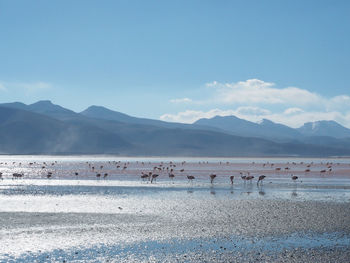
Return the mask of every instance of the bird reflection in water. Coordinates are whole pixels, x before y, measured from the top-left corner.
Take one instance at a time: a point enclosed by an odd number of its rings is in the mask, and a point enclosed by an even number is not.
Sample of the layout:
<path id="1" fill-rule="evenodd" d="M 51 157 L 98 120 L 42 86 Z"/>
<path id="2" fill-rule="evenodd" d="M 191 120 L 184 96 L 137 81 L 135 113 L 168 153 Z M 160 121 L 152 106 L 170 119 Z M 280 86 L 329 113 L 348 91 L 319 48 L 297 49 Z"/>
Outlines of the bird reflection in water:
<path id="1" fill-rule="evenodd" d="M 266 193 L 264 188 L 261 184 L 259 187 L 258 185 L 258 191 L 259 195 L 264 196 Z"/>
<path id="2" fill-rule="evenodd" d="M 213 187 L 210 187 L 210 193 L 211 195 L 215 195 L 216 193 Z"/>
<path id="3" fill-rule="evenodd" d="M 249 195 L 253 193 L 251 190 L 244 191 L 244 188 L 241 192 L 241 194 L 245 194 Z"/>
<path id="4" fill-rule="evenodd" d="M 230 188 L 230 193 L 233 194 L 234 194 L 233 188 L 232 184 Z"/>
<path id="5" fill-rule="evenodd" d="M 267 193 L 263 190 L 260 190 L 259 193 L 259 195 L 263 196 Z"/>
<path id="6" fill-rule="evenodd" d="M 243 186 L 242 193 L 244 194 L 251 195 L 249 194 L 253 193 L 253 185 L 251 184 L 246 184 Z"/>
<path id="7" fill-rule="evenodd" d="M 298 196 L 296 187 L 295 190 L 294 188 L 291 194 L 292 197 L 297 197 Z"/>

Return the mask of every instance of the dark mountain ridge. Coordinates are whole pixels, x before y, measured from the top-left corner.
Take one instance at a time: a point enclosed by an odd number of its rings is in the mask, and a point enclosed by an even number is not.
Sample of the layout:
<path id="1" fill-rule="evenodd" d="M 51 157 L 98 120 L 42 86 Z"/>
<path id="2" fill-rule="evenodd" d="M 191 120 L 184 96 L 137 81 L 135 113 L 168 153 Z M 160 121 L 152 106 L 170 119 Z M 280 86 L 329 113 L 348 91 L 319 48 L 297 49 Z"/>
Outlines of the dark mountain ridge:
<path id="1" fill-rule="evenodd" d="M 9 103 L 0 105 L 0 153 L 7 154 L 110 154 L 144 156 L 291 156 L 331 156 L 350 155 L 350 140 L 322 136 L 305 136 L 303 141 L 293 138 L 300 136 L 300 132 L 287 126 L 264 120 L 259 124 L 246 121 L 233 116 L 227 117 L 214 117 L 214 124 L 210 119 L 199 121 L 199 124 L 180 124 L 133 117 L 125 114 L 109 110 L 103 107 L 93 106 L 79 114 L 75 112 L 53 104 L 49 101 L 42 101 L 29 105 L 21 103 Z M 275 137 L 280 132 L 288 135 L 290 140 L 284 141 L 282 139 L 273 141 L 258 134 L 271 132 L 270 129 L 274 131 Z M 235 128 L 236 135 L 232 132 L 225 129 Z M 220 127 L 206 128 L 215 124 Z"/>

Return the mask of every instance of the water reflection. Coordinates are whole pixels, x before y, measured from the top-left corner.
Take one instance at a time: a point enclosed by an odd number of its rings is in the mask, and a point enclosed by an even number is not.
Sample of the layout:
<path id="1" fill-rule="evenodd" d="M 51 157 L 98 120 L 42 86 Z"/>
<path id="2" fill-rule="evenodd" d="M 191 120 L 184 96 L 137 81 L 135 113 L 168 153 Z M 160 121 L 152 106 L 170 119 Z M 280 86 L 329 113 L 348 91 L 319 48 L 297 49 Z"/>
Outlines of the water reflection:
<path id="1" fill-rule="evenodd" d="M 216 192 L 213 187 L 212 185 L 210 188 L 210 193 L 211 195 L 215 195 L 216 193 Z"/>
<path id="2" fill-rule="evenodd" d="M 258 185 L 258 191 L 259 195 L 264 196 L 266 194 L 265 190 L 263 186 L 263 184 L 259 184 L 261 185 Z"/>
<path id="3" fill-rule="evenodd" d="M 230 193 L 233 194 L 234 194 L 233 187 L 233 185 L 231 185 L 230 188 Z"/>
<path id="4" fill-rule="evenodd" d="M 245 194 L 249 195 L 253 193 L 252 191 L 241 191 L 241 194 Z"/>
<path id="5" fill-rule="evenodd" d="M 294 188 L 291 194 L 292 197 L 297 197 L 298 196 L 296 187 L 295 190 Z"/>
<path id="6" fill-rule="evenodd" d="M 261 190 L 259 191 L 259 195 L 263 196 L 267 193 L 265 191 Z"/>

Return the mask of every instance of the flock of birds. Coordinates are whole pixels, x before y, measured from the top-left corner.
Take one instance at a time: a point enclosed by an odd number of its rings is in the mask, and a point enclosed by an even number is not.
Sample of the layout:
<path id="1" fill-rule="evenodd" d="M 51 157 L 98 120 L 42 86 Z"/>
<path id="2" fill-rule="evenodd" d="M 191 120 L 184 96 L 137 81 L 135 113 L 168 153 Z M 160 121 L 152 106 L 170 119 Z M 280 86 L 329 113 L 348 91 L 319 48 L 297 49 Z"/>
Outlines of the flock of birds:
<path id="1" fill-rule="evenodd" d="M 140 175 L 142 181 L 147 181 L 151 183 L 156 182 L 161 173 L 167 172 L 169 179 L 173 181 L 175 177 L 175 172 L 176 164 L 170 161 L 169 163 L 161 163 L 153 167 L 153 170 L 148 172 L 141 172 L 141 177 Z M 104 168 L 104 165 L 99 165 L 97 166 L 90 162 L 86 162 L 90 171 L 95 173 L 96 178 L 106 178 L 109 176 L 108 172 L 102 172 Z M 274 167 L 277 166 L 273 163 L 266 162 L 262 164 L 263 168 L 268 167 L 274 170 L 276 174 L 283 170 L 288 172 L 292 169 L 288 166 L 283 169 L 282 167 Z M 55 161 L 51 163 L 43 162 L 42 163 L 32 162 L 28 163 L 29 167 L 33 166 L 38 167 L 45 169 L 51 166 L 54 166 L 58 163 Z M 124 171 L 128 168 L 129 162 L 122 163 L 121 161 L 109 161 L 108 164 L 113 165 L 118 169 Z M 240 177 L 244 183 L 249 182 L 251 183 L 255 177 L 255 176 L 251 175 L 249 171 L 244 172 L 239 172 Z M 324 165 L 328 168 L 320 170 L 320 174 L 331 173 L 333 164 L 328 162 Z M 257 185 L 261 185 L 267 176 L 263 174 L 257 176 Z M 305 164 L 301 161 L 299 165 L 306 165 L 305 173 L 310 173 L 313 163 Z M 24 177 L 24 173 L 16 173 L 18 172 L 12 174 L 12 178 L 15 179 Z M 213 184 L 218 175 L 211 173 L 209 176 L 210 183 Z M 188 181 L 192 183 L 196 176 L 191 175 L 187 175 Z M 230 174 L 229 181 L 232 185 L 234 184 L 235 176 Z M 46 176 L 49 180 L 53 176 L 53 172 L 48 170 Z M 299 177 L 295 175 L 291 174 L 290 176 L 292 181 L 297 181 Z M 183 174 L 186 169 L 183 168 L 176 171 Z M 3 174 L 4 173 L 0 172 L 0 179 L 3 179 Z M 74 172 L 74 176 L 79 176 L 79 172 Z M 183 166 L 187 163 L 184 161 L 180 163 Z M 298 165 L 294 161 L 291 165 Z M 146 164 L 143 162 L 139 162 L 144 166 Z M 22 166 L 22 163 L 18 163 L 18 166 Z M 0 163 L 0 165 L 4 164 L 7 165 L 7 163 Z M 255 166 L 255 161 L 251 163 Z M 16 164 L 16 161 L 11 164 Z M 226 164 L 230 164 L 227 161 Z M 219 163 L 222 165 L 222 162 Z"/>

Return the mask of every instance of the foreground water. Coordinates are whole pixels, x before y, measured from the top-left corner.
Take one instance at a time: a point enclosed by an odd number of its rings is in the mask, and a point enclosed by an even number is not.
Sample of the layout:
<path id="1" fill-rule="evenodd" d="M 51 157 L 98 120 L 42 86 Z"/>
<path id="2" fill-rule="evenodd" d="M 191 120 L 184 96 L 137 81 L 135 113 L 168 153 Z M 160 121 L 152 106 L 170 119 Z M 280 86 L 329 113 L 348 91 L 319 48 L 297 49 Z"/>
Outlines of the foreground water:
<path id="1" fill-rule="evenodd" d="M 252 261 L 283 262 L 348 262 L 350 258 L 350 159 L 225 159 L 143 158 L 28 156 L 1 156 L 0 161 L 0 170 L 3 174 L 0 183 L 0 261 L 37 262 L 202 262 Z M 152 171 L 160 175 L 155 182 L 140 180 L 140 174 Z M 242 181 L 240 173 L 254 175 L 254 182 Z M 262 184 L 257 185 L 256 177 L 262 174 L 267 176 Z M 211 173 L 218 174 L 212 185 L 208 179 Z M 171 168 L 175 176 L 173 181 L 167 176 Z M 13 173 L 23 174 L 23 178 L 13 179 Z M 192 182 L 188 182 L 187 175 L 196 176 Z M 229 179 L 231 174 L 236 177 L 232 186 Z M 299 176 L 295 182 L 291 180 L 291 174 Z M 53 175 L 47 178 L 49 171 Z M 96 177 L 99 172 L 102 176 Z"/>

